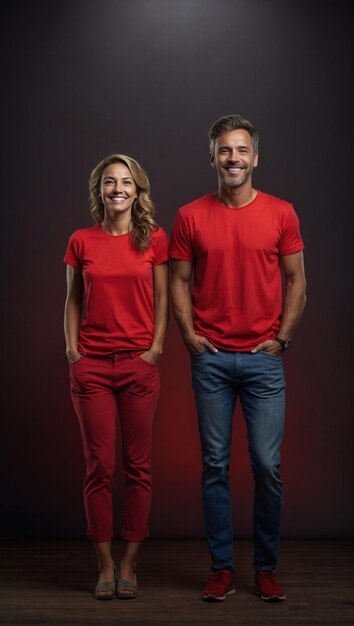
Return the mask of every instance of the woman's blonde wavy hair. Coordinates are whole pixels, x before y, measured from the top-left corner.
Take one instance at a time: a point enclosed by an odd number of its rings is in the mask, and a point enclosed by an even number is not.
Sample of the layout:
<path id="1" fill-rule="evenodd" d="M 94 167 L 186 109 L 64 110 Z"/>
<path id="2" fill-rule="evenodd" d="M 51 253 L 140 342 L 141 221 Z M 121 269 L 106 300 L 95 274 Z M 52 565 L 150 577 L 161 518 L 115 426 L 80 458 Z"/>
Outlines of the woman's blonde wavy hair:
<path id="1" fill-rule="evenodd" d="M 150 184 L 147 174 L 137 161 L 128 156 L 120 154 L 112 154 L 101 161 L 93 170 L 90 175 L 89 182 L 89 201 L 90 211 L 95 221 L 100 225 L 104 218 L 104 206 L 101 199 L 100 192 L 101 181 L 103 172 L 107 166 L 116 163 L 122 163 L 128 168 L 137 187 L 137 196 L 132 206 L 132 227 L 130 231 L 130 235 L 133 243 L 140 251 L 145 252 L 149 247 L 153 230 L 158 227 L 153 218 L 154 212 L 154 205 L 150 196 Z"/>

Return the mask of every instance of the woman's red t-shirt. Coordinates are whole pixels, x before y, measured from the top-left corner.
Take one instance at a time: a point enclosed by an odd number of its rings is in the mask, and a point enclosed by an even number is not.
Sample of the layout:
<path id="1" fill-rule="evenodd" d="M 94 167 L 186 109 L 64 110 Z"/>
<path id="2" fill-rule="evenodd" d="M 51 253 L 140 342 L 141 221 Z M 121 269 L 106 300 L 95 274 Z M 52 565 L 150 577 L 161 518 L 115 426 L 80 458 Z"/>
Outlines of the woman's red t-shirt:
<path id="1" fill-rule="evenodd" d="M 133 245 L 129 233 L 115 236 L 103 231 L 99 224 L 91 227 L 75 231 L 70 238 L 64 259 L 65 263 L 82 270 L 85 290 L 85 308 L 79 336 L 78 351 L 92 355 L 104 355 L 125 350 L 146 350 L 150 348 L 154 332 L 154 310 L 153 267 L 168 261 L 168 239 L 166 233 L 160 227 L 153 232 L 150 246 L 144 254 Z"/>

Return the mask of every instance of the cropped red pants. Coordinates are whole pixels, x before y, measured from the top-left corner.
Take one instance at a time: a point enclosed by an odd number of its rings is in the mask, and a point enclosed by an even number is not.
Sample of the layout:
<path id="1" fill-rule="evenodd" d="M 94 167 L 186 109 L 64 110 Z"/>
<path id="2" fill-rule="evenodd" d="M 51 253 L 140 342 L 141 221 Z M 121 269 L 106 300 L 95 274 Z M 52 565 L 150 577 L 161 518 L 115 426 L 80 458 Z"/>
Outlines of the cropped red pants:
<path id="1" fill-rule="evenodd" d="M 151 467 L 152 425 L 159 398 L 159 376 L 157 366 L 148 363 L 140 357 L 141 352 L 121 352 L 108 357 L 98 357 L 84 356 L 70 365 L 71 393 L 74 406 L 79 420 L 86 464 L 86 475 L 84 485 L 84 499 L 87 522 L 87 535 L 94 542 L 110 541 L 113 536 L 112 488 L 115 460 L 116 421 L 118 416 L 121 427 L 123 465 L 125 474 L 125 483 L 121 537 L 128 541 L 141 541 L 148 535 L 148 520 L 151 498 Z"/>

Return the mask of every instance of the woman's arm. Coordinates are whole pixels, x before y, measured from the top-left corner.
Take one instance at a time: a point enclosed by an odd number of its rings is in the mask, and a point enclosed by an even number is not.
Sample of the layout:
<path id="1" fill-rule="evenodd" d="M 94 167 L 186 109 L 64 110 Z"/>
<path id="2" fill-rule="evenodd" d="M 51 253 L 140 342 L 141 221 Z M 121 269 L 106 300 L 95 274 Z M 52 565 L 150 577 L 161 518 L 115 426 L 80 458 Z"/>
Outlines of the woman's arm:
<path id="1" fill-rule="evenodd" d="M 67 294 L 64 312 L 64 331 L 66 343 L 66 352 L 69 363 L 76 361 L 82 356 L 78 351 L 78 339 L 82 313 L 84 293 L 84 287 L 81 269 L 67 265 Z"/>
<path id="2" fill-rule="evenodd" d="M 153 266 L 154 303 L 155 315 L 155 320 L 153 341 L 150 349 L 140 356 L 150 363 L 156 363 L 161 355 L 167 327 L 169 310 L 168 309 L 168 275 L 169 273 L 168 262 Z"/>

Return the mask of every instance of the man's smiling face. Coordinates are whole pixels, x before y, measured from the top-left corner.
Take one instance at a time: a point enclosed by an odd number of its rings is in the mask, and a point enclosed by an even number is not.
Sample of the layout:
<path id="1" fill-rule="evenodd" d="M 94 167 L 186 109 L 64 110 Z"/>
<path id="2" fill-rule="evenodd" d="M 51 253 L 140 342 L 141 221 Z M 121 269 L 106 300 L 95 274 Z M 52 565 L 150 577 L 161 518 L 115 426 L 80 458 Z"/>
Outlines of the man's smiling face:
<path id="1" fill-rule="evenodd" d="M 247 130 L 242 129 L 238 129 L 224 132 L 217 136 L 214 147 L 214 154 L 210 155 L 211 164 L 217 171 L 219 182 L 224 186 L 238 187 L 246 182 L 250 177 L 254 168 L 258 163 L 258 154 L 255 154 L 250 134 Z"/>

